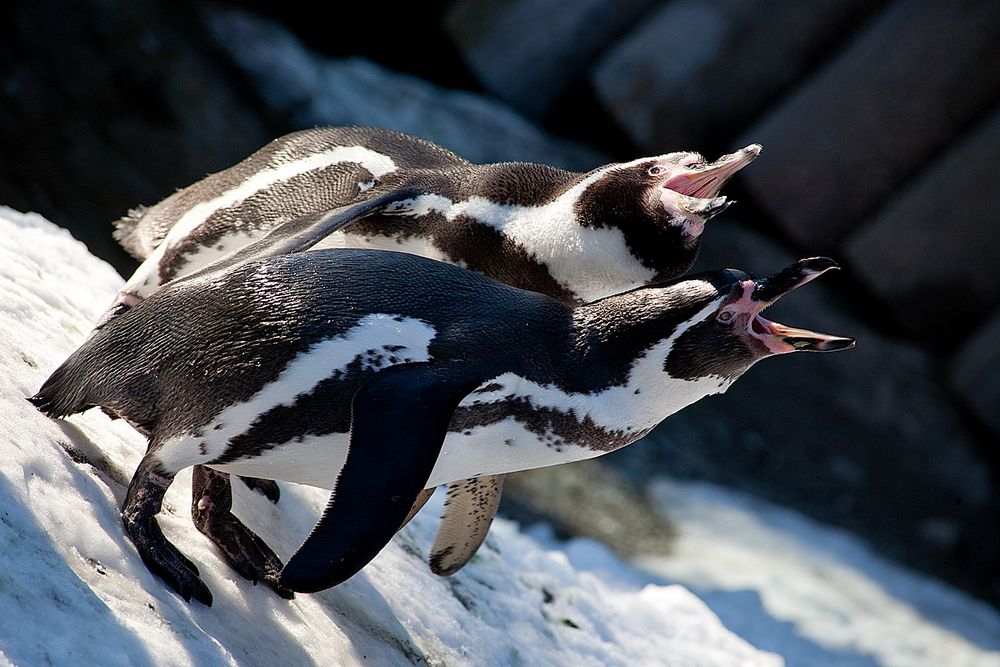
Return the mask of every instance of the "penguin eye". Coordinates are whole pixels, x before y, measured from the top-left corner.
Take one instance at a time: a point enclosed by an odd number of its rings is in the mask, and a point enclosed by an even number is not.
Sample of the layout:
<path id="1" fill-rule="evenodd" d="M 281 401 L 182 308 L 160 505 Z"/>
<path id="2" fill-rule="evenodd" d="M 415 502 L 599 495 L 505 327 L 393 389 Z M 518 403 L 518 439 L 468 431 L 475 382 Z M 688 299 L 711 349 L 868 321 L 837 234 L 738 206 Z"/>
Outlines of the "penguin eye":
<path id="1" fill-rule="evenodd" d="M 648 175 L 653 177 L 661 175 L 665 169 L 663 167 L 656 165 L 649 167 L 646 171 Z"/>
<path id="2" fill-rule="evenodd" d="M 726 323 L 730 322 L 733 318 L 734 314 L 732 310 L 724 310 L 717 315 L 717 319 L 719 322 Z"/>

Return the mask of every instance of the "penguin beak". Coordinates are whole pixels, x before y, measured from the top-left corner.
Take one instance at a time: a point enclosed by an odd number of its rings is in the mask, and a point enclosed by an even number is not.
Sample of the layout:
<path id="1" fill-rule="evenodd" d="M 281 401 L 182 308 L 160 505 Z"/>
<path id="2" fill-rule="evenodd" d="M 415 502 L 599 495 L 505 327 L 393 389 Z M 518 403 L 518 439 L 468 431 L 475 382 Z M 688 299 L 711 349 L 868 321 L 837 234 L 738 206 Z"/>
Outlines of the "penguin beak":
<path id="1" fill-rule="evenodd" d="M 729 179 L 755 159 L 760 153 L 762 149 L 761 144 L 752 144 L 736 152 L 723 156 L 714 162 L 699 166 L 688 168 L 668 180 L 663 187 L 670 189 L 687 196 L 706 199 L 715 198 Z"/>
<path id="2" fill-rule="evenodd" d="M 750 319 L 750 334 L 761 341 L 774 354 L 802 351 L 828 352 L 851 348 L 855 345 L 855 338 L 835 336 L 787 326 L 767 320 L 760 315 L 762 311 L 788 293 L 798 288 L 830 270 L 840 268 L 833 260 L 823 257 L 816 257 L 800 260 L 771 276 L 754 281 L 750 299 L 754 314 Z"/>

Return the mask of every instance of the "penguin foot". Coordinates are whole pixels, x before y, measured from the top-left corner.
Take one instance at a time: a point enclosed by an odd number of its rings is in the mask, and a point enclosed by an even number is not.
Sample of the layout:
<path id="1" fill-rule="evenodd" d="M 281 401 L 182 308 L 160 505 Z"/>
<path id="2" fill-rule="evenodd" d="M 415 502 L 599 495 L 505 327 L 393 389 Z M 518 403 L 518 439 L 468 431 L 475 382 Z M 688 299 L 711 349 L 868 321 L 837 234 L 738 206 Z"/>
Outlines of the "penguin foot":
<path id="1" fill-rule="evenodd" d="M 172 544 L 164 536 L 155 519 L 133 520 L 124 515 L 125 531 L 137 549 L 142 560 L 151 571 L 165 582 L 188 603 L 192 598 L 208 606 L 212 605 L 213 597 L 207 586 L 200 580 L 197 567 Z"/>
<path id="2" fill-rule="evenodd" d="M 244 477 L 240 476 L 239 479 L 250 489 L 262 494 L 273 503 L 277 503 L 280 498 L 280 489 L 278 485 L 274 480 L 250 477 Z"/>
<path id="3" fill-rule="evenodd" d="M 166 473 L 159 465 L 155 457 L 147 453 L 139 465 L 130 483 L 121 515 L 126 535 L 135 546 L 142 560 L 153 573 L 164 581 L 179 595 L 187 601 L 194 599 L 208 606 L 212 605 L 213 597 L 207 586 L 200 580 L 197 567 L 172 544 L 164 536 L 155 518 L 162 506 L 163 496 L 173 480 L 173 475 Z"/>
<path id="4" fill-rule="evenodd" d="M 265 542 L 248 528 L 231 512 L 232 492 L 229 475 L 203 466 L 196 466 L 193 471 L 192 518 L 197 529 L 209 538 L 221 551 L 225 559 L 240 575 L 256 584 L 262 581 L 284 599 L 294 598 L 293 592 L 279 583 L 279 576 L 284 564 Z"/>

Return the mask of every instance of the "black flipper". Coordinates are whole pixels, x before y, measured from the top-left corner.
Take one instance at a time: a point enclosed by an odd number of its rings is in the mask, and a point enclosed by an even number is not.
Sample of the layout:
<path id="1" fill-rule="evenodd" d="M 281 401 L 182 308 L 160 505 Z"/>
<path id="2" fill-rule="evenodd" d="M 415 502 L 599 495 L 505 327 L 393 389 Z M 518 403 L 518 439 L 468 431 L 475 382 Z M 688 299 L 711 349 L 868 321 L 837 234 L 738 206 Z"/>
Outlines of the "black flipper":
<path id="1" fill-rule="evenodd" d="M 349 453 L 326 511 L 307 539 L 287 563 L 280 577 L 280 584 L 294 591 L 314 592 L 337 585 L 354 575 L 379 553 L 401 527 L 432 472 L 454 411 L 461 400 L 484 380 L 486 375 L 469 366 L 442 366 L 431 363 L 394 366 L 379 373 L 356 393 L 352 407 L 352 429 Z"/>
<path id="2" fill-rule="evenodd" d="M 176 279 L 170 284 L 177 284 L 227 270 L 244 263 L 271 257 L 305 251 L 325 238 L 355 221 L 384 211 L 392 205 L 418 196 L 421 191 L 414 188 L 402 188 L 365 201 L 319 212 L 310 213 L 278 225 L 262 238 L 196 271 Z"/>

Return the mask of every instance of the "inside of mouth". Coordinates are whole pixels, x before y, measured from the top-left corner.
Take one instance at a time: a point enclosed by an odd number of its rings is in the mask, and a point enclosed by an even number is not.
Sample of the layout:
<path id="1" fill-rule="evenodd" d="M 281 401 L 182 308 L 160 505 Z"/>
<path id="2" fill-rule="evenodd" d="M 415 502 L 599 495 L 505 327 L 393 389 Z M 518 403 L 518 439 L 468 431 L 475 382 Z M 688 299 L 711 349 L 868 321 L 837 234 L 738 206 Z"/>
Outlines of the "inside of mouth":
<path id="1" fill-rule="evenodd" d="M 706 198 L 714 197 L 721 189 L 723 183 L 719 183 L 716 188 L 716 184 L 719 179 L 716 175 L 712 175 L 703 181 L 698 183 L 691 196 Z"/>
<path id="2" fill-rule="evenodd" d="M 664 187 L 679 193 L 690 197 L 703 198 L 711 198 L 717 195 L 725 183 L 725 179 L 720 181 L 718 174 L 711 174 L 704 177 L 677 179 L 673 179 L 664 184 Z"/>
<path id="3" fill-rule="evenodd" d="M 768 335 L 771 331 L 771 322 L 763 318 L 759 315 L 752 317 L 751 326 L 753 332 L 760 335 Z"/>

